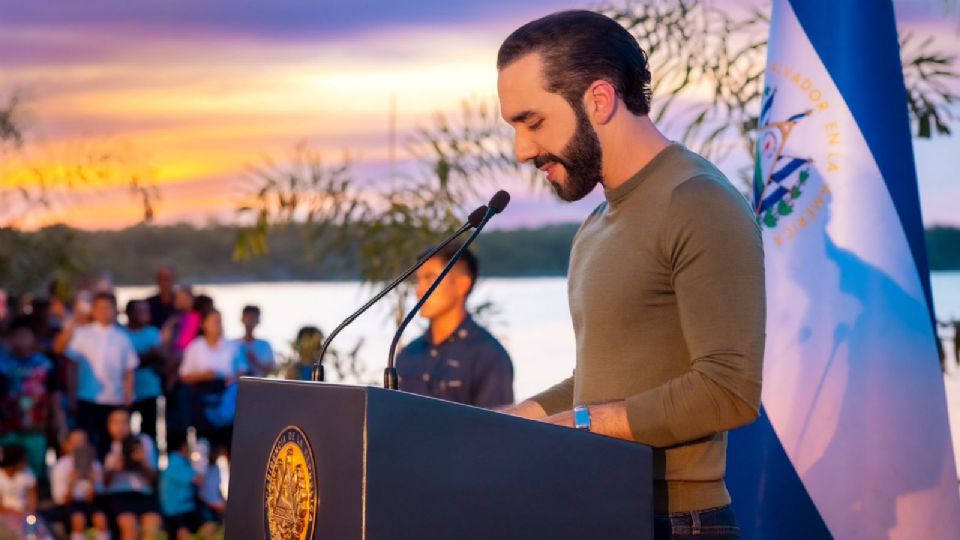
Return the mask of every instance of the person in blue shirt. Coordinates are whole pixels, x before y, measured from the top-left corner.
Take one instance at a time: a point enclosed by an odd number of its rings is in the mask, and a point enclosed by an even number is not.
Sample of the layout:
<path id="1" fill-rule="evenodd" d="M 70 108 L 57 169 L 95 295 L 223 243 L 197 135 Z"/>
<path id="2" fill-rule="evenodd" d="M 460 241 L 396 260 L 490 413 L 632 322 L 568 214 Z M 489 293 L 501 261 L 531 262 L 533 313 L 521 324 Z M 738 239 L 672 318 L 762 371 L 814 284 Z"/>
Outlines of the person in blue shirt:
<path id="1" fill-rule="evenodd" d="M 236 340 L 237 352 L 240 357 L 245 374 L 256 377 L 265 377 L 276 368 L 274 353 L 269 342 L 254 336 L 255 329 L 260 323 L 261 312 L 259 307 L 254 305 L 247 305 L 242 309 L 241 321 L 244 328 L 244 336 Z"/>
<path id="2" fill-rule="evenodd" d="M 160 506 L 164 517 L 169 538 L 174 539 L 190 538 L 191 534 L 198 532 L 203 524 L 196 501 L 197 487 L 203 483 L 203 476 L 197 473 L 189 459 L 190 449 L 187 438 L 181 433 L 172 433 L 168 440 L 169 455 L 167 467 L 160 475 Z"/>
<path id="3" fill-rule="evenodd" d="M 141 414 L 141 432 L 147 434 L 155 443 L 157 432 L 157 398 L 162 394 L 162 382 L 159 374 L 163 367 L 163 357 L 161 353 L 162 339 L 160 330 L 151 324 L 151 313 L 148 303 L 142 300 L 130 300 L 126 306 L 127 325 L 125 329 L 140 360 L 140 365 L 134 370 L 134 401 L 130 409 Z"/>
<path id="4" fill-rule="evenodd" d="M 218 461 L 220 457 L 227 457 L 226 449 L 213 449 L 209 454 L 208 461 L 201 485 L 198 490 L 198 495 L 200 510 L 204 523 L 216 526 L 223 523 L 223 518 L 226 508 L 226 501 L 221 490 L 221 486 L 223 482 L 223 476 Z"/>
<path id="5" fill-rule="evenodd" d="M 12 322 L 6 341 L 7 350 L 0 343 L 0 445 L 19 444 L 27 449 L 28 462 L 33 473 L 37 478 L 44 478 L 48 475 L 45 460 L 47 446 L 47 428 L 52 427 L 57 431 L 66 425 L 59 395 L 54 383 L 54 364 L 50 359 L 35 350 L 36 343 L 31 318 L 19 317 Z"/>
<path id="6" fill-rule="evenodd" d="M 466 251 L 422 307 L 420 314 L 430 322 L 429 329 L 401 351 L 396 360 L 400 390 L 475 406 L 491 408 L 513 403 L 513 365 L 507 352 L 497 339 L 474 321 L 467 310 L 466 303 L 478 276 L 478 261 L 470 251 Z M 428 261 L 416 272 L 417 294 L 421 298 L 460 246 L 451 243 Z"/>

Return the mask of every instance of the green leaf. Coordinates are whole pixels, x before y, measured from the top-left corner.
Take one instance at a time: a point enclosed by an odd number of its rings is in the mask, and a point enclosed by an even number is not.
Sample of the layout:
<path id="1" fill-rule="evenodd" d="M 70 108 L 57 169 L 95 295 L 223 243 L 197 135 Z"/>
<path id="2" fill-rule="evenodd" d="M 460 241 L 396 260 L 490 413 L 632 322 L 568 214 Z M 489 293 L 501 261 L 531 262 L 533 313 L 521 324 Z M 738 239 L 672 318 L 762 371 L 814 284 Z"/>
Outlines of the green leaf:
<path id="1" fill-rule="evenodd" d="M 767 211 L 763 218 L 763 223 L 770 228 L 775 228 L 778 223 L 778 218 L 771 211 Z"/>
<path id="2" fill-rule="evenodd" d="M 792 214 L 794 209 L 792 205 L 786 201 L 782 200 L 777 204 L 777 213 L 781 216 L 788 216 Z"/>

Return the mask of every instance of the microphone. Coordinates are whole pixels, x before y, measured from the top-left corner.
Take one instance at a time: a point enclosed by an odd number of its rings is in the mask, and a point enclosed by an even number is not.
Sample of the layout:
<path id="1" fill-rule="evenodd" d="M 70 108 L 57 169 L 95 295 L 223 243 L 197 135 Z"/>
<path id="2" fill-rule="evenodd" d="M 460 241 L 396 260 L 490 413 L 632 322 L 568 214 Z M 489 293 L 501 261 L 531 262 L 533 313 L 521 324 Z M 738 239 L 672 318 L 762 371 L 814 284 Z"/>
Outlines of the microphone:
<path id="1" fill-rule="evenodd" d="M 324 341 L 313 365 L 312 380 L 321 383 L 324 379 L 324 370 L 322 364 L 325 354 L 332 340 L 347 326 L 406 279 L 439 251 L 471 228 L 482 226 L 484 219 L 488 212 L 488 205 L 482 205 L 472 211 L 463 225 L 396 278 L 366 303 L 337 326 Z"/>
<path id="2" fill-rule="evenodd" d="M 463 253 L 477 237 L 482 229 L 491 218 L 505 209 L 511 199 L 508 192 L 500 189 L 490 200 L 486 211 L 482 219 L 477 225 L 474 231 L 460 248 L 454 254 L 441 272 L 417 303 L 408 313 L 395 333 L 390 347 L 387 366 L 384 371 L 384 388 L 398 390 L 399 379 L 395 364 L 395 358 L 400 338 L 403 332 L 426 301 L 457 262 Z M 424 262 L 434 255 L 424 257 Z M 433 250 L 433 254 L 440 250 Z"/>

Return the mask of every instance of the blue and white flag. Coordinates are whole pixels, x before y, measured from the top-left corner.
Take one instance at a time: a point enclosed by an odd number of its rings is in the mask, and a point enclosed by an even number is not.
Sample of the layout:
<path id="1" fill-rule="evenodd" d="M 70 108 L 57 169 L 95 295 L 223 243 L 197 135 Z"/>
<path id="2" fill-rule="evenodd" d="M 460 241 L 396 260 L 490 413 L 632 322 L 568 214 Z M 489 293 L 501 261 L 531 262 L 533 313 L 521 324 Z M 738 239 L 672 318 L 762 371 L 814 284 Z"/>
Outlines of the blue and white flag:
<path id="1" fill-rule="evenodd" d="M 939 362 L 904 85 L 892 3 L 888 1 L 818 0 L 773 0 L 764 100 L 760 111 L 752 203 L 763 232 L 766 261 L 768 316 L 762 402 L 765 411 L 758 423 L 731 435 L 730 486 L 745 538 L 960 539 L 960 499 Z"/>

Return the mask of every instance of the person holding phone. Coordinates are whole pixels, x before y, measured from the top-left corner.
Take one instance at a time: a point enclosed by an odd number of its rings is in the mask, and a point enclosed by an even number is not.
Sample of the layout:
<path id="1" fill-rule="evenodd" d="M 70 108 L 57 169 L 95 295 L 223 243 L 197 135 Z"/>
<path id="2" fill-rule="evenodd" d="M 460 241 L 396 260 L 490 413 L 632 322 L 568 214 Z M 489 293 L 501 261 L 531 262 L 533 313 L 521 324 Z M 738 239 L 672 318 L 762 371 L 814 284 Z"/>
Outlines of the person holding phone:
<path id="1" fill-rule="evenodd" d="M 55 508 L 56 521 L 61 521 L 66 524 L 71 540 L 87 538 L 88 523 L 92 525 L 99 540 L 109 538 L 109 529 L 106 514 L 96 503 L 98 495 L 102 494 L 104 473 L 102 464 L 96 459 L 95 449 L 90 445 L 85 432 L 78 428 L 70 432 L 62 447 L 63 454 L 51 468 L 51 493 Z"/>
<path id="2" fill-rule="evenodd" d="M 159 504 L 154 487 L 157 477 L 158 461 L 156 449 L 149 437 L 144 434 L 131 434 L 129 413 L 123 409 L 117 409 L 110 414 L 108 420 L 108 429 L 110 437 L 110 450 L 104 462 L 105 475 L 105 488 L 108 505 L 120 531 L 121 539 L 151 538 L 159 533 L 161 526 L 161 517 L 159 511 Z"/>

